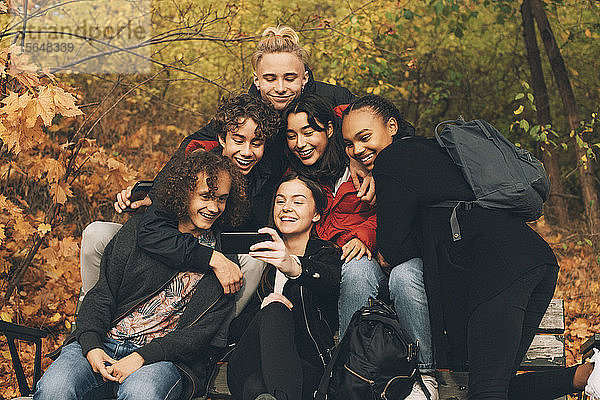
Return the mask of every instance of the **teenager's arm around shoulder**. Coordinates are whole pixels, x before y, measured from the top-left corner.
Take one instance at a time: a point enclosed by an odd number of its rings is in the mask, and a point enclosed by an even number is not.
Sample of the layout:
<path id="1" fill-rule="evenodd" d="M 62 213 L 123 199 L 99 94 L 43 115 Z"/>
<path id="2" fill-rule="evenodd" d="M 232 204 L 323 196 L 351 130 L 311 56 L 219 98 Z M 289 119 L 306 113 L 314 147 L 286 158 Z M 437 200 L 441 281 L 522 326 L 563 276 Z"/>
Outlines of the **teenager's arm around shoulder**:
<path id="1" fill-rule="evenodd" d="M 140 248 L 154 256 L 164 264 L 177 270 L 182 270 L 204 273 L 208 270 L 209 263 L 214 251 L 209 247 L 201 245 L 193 235 L 181 233 L 178 228 L 178 223 L 173 215 L 156 205 L 152 205 L 143 215 L 138 234 L 138 240 Z"/>

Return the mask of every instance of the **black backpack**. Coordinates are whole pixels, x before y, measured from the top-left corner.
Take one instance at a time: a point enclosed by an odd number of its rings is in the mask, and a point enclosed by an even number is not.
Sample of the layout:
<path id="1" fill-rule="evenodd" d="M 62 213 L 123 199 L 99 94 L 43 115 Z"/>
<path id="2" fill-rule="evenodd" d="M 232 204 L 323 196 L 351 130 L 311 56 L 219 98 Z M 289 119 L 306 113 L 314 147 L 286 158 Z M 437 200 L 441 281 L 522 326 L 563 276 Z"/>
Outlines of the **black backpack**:
<path id="1" fill-rule="evenodd" d="M 332 358 L 325 371 L 315 395 L 315 400 L 348 400 L 403 399 L 411 393 L 414 382 L 419 382 L 428 399 L 430 395 L 423 383 L 417 367 L 418 343 L 411 343 L 404 332 L 400 327 L 396 313 L 384 303 L 370 297 L 368 305 L 355 312 L 343 337 L 333 354 Z"/>
<path id="2" fill-rule="evenodd" d="M 454 207 L 450 222 L 454 241 L 461 240 L 461 235 L 456 216 L 456 208 L 475 204 L 483 208 L 507 210 L 527 221 L 537 220 L 542 214 L 543 204 L 548 198 L 550 190 L 550 181 L 542 163 L 526 150 L 516 146 L 508 140 L 492 125 L 483 120 L 465 121 L 460 117 L 455 121 L 445 121 L 435 127 L 435 136 L 441 147 L 445 149 L 453 161 L 460 169 L 476 197 L 474 202 L 447 201 L 432 207 Z M 439 134 L 438 129 L 442 124 L 446 124 Z"/>

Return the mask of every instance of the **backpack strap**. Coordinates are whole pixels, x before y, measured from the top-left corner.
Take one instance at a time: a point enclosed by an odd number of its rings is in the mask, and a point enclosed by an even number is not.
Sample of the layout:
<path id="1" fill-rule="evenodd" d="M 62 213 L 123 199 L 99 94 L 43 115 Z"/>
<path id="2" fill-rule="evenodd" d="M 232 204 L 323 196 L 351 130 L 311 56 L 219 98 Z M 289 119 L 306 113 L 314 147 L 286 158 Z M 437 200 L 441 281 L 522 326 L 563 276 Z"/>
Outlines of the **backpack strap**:
<path id="1" fill-rule="evenodd" d="M 465 121 L 462 115 L 458 115 L 460 116 L 455 120 L 449 120 L 443 121 L 437 124 L 434 130 L 434 134 L 437 141 L 439 145 L 443 148 L 445 148 L 445 146 L 442 141 L 439 135 L 438 131 L 440 126 L 447 124 L 450 124 L 461 125 L 465 123 Z"/>
<path id="2" fill-rule="evenodd" d="M 457 217 L 457 210 L 461 207 L 468 211 L 473 207 L 474 202 L 470 201 L 460 201 L 451 200 L 445 201 L 427 206 L 433 208 L 452 208 L 453 210 L 450 217 L 450 224 L 452 236 L 452 240 L 456 242 L 462 239 L 462 235 L 460 229 L 459 223 Z"/>
<path id="3" fill-rule="evenodd" d="M 324 371 L 322 376 L 318 387 L 313 394 L 313 398 L 316 400 L 328 400 L 328 392 L 330 381 L 333 375 L 333 371 L 334 367 L 342 349 L 348 346 L 350 339 L 350 335 L 347 327 L 346 333 L 332 354 L 331 358 Z M 355 313 L 352 318 L 348 326 L 349 328 L 355 319 L 359 317 L 359 313 Z"/>

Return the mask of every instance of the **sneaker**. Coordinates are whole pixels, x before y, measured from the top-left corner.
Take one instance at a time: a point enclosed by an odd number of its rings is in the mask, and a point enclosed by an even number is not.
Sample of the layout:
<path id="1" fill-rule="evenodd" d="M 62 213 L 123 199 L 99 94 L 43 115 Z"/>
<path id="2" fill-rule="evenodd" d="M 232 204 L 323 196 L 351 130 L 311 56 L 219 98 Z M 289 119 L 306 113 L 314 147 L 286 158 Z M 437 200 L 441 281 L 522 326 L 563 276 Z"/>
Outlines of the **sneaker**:
<path id="1" fill-rule="evenodd" d="M 261 394 L 257 397 L 256 396 L 255 400 L 277 400 L 275 397 L 268 393 L 265 393 Z"/>
<path id="2" fill-rule="evenodd" d="M 594 367 L 592 372 L 588 378 L 587 383 L 585 387 L 585 394 L 596 400 L 600 400 L 600 352 L 597 348 L 593 348 L 594 353 L 590 360 L 591 363 L 594 363 Z"/>
<path id="3" fill-rule="evenodd" d="M 423 374 L 421 377 L 425 386 L 428 390 L 430 394 L 430 400 L 439 400 L 438 385 L 435 377 L 431 375 L 427 375 Z M 411 393 L 406 397 L 406 400 L 428 400 L 421 386 L 418 382 L 414 382 Z"/>

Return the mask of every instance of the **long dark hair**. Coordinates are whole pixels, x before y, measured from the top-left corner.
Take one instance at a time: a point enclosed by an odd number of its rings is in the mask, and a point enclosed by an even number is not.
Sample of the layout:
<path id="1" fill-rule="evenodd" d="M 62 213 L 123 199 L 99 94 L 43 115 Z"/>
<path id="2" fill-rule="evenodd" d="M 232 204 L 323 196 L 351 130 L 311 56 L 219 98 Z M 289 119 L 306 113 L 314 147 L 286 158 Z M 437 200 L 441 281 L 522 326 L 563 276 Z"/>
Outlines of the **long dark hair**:
<path id="1" fill-rule="evenodd" d="M 415 129 L 412 124 L 405 120 L 396 106 L 389 100 L 381 96 L 375 95 L 366 95 L 355 100 L 349 104 L 343 112 L 343 118 L 352 111 L 368 108 L 376 115 L 380 116 L 383 120 L 384 124 L 388 122 L 390 118 L 394 118 L 398 124 L 398 131 L 394 137 L 394 139 L 400 138 L 406 136 L 415 136 Z"/>
<path id="2" fill-rule="evenodd" d="M 309 178 L 294 171 L 290 171 L 283 176 L 274 193 L 272 199 L 269 220 L 269 225 L 273 228 L 277 230 L 274 221 L 274 216 L 273 212 L 278 188 L 284 183 L 297 179 L 304 183 L 305 186 L 311 191 L 315 204 L 316 211 L 322 218 L 327 208 L 327 196 L 321 185 L 317 182 Z M 312 233 L 310 234 L 314 234 L 314 228 Z"/>
<path id="3" fill-rule="evenodd" d="M 340 128 L 340 121 L 329 102 L 322 97 L 312 94 L 303 94 L 292 102 L 284 111 L 282 117 L 282 123 L 287 125 L 288 115 L 293 114 L 306 113 L 309 126 L 313 129 L 320 132 L 326 131 L 330 123 L 333 128 L 333 135 L 328 139 L 326 147 L 321 157 L 312 166 L 305 166 L 296 155 L 292 154 L 286 143 L 285 151 L 290 162 L 291 168 L 298 173 L 318 182 L 331 186 L 343 175 L 345 169 L 348 164 L 348 160 L 345 154 Z"/>
<path id="4" fill-rule="evenodd" d="M 315 181 L 294 171 L 291 171 L 284 175 L 277 187 L 277 189 L 284 183 L 296 179 L 300 180 L 311 191 L 315 204 L 316 212 L 323 218 L 325 212 L 327 207 L 327 196 L 321 185 Z M 261 293 L 264 294 L 272 292 L 274 287 L 272 282 L 270 282 L 268 278 L 269 272 L 273 267 L 271 267 L 264 270 L 259 283 L 259 288 L 258 292 L 259 298 L 262 301 Z M 279 234 L 280 233 L 275 225 L 273 212 L 277 190 L 275 190 L 272 200 L 269 222 L 269 226 L 276 230 Z M 310 236 L 318 237 L 313 226 Z M 333 242 L 325 242 L 329 245 L 336 246 Z"/>

